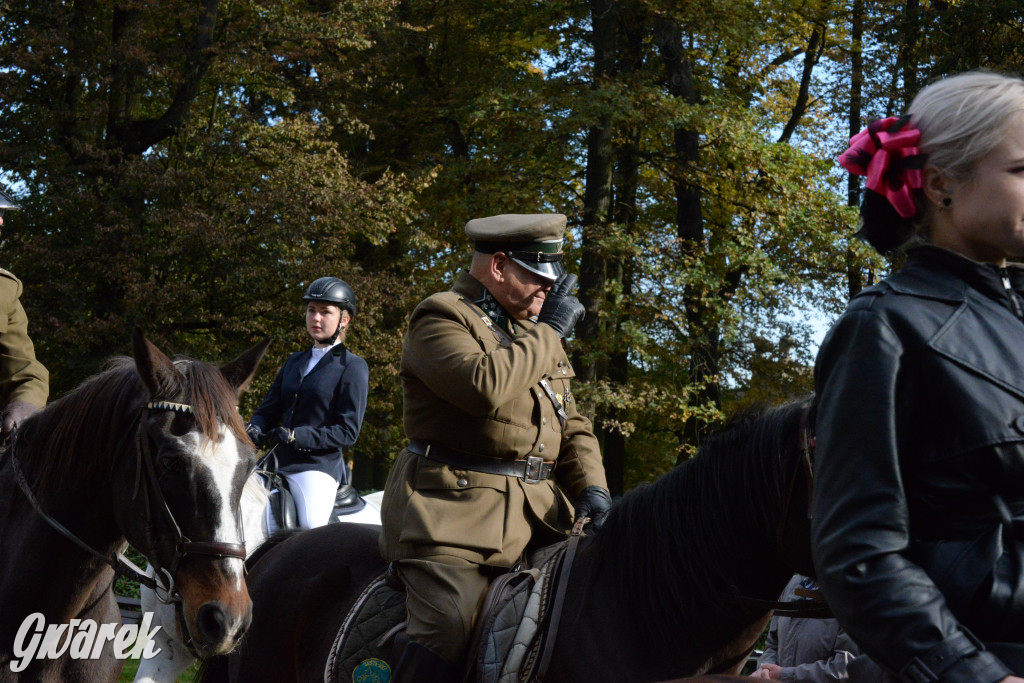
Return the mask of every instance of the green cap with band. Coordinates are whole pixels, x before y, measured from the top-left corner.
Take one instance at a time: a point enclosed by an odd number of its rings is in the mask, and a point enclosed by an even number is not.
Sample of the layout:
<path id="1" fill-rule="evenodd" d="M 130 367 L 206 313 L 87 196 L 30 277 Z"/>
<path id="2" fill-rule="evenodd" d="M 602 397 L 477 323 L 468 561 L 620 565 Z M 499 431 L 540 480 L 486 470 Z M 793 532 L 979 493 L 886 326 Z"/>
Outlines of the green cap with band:
<path id="1" fill-rule="evenodd" d="M 567 217 L 561 214 L 503 214 L 470 220 L 465 227 L 466 234 L 474 241 L 475 250 L 484 253 L 504 252 L 507 256 L 528 270 L 547 279 L 554 281 L 565 272 L 562 263 L 562 246 Z"/>

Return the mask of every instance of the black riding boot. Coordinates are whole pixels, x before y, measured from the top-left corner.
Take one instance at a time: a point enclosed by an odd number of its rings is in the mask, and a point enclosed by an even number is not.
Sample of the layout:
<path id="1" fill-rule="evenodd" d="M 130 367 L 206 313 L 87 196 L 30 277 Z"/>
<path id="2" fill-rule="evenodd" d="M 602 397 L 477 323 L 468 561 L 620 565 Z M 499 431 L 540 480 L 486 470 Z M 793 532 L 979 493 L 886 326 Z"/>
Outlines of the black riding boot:
<path id="1" fill-rule="evenodd" d="M 391 683 L 458 683 L 461 679 L 461 672 L 459 668 L 446 660 L 431 649 L 414 641 L 409 640 L 405 646 L 394 668 Z"/>

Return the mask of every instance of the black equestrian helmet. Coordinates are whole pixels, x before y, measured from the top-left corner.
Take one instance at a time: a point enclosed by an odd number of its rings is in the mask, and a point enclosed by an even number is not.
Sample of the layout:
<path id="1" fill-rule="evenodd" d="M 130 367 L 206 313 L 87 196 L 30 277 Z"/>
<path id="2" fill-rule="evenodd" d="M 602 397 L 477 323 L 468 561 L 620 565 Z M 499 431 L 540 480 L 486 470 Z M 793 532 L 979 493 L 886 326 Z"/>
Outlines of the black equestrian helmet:
<path id="1" fill-rule="evenodd" d="M 354 292 L 348 284 L 339 278 L 328 276 L 319 278 L 312 282 L 307 289 L 303 297 L 303 301 L 317 301 L 337 304 L 342 309 L 348 311 L 353 316 L 357 313 L 357 302 Z"/>

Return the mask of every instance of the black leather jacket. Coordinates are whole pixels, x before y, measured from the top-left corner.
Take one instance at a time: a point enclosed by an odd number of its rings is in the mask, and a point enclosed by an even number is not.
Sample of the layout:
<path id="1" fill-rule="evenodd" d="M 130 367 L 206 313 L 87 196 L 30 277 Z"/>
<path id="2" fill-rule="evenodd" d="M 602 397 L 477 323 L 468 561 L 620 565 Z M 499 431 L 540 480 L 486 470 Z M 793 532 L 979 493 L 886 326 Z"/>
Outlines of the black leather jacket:
<path id="1" fill-rule="evenodd" d="M 905 680 L 988 683 L 1020 670 L 1024 640 L 1024 304 L 1007 286 L 1024 293 L 1024 269 L 980 264 L 940 248 L 928 246 L 910 250 L 906 266 L 887 280 L 858 294 L 824 340 L 816 363 L 815 380 L 818 401 L 812 534 L 816 569 L 825 596 L 843 626 L 868 655 Z"/>

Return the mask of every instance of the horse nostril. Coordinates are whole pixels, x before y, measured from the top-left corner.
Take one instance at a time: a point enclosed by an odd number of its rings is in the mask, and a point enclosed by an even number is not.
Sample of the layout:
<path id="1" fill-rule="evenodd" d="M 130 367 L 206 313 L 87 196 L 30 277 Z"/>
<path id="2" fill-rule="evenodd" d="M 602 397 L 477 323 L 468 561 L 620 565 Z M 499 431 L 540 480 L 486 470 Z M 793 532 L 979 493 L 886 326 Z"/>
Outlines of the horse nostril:
<path id="1" fill-rule="evenodd" d="M 201 606 L 197 612 L 196 621 L 198 633 L 207 644 L 217 644 L 224 640 L 228 634 L 230 618 L 224 605 L 219 601 L 212 601 Z"/>

